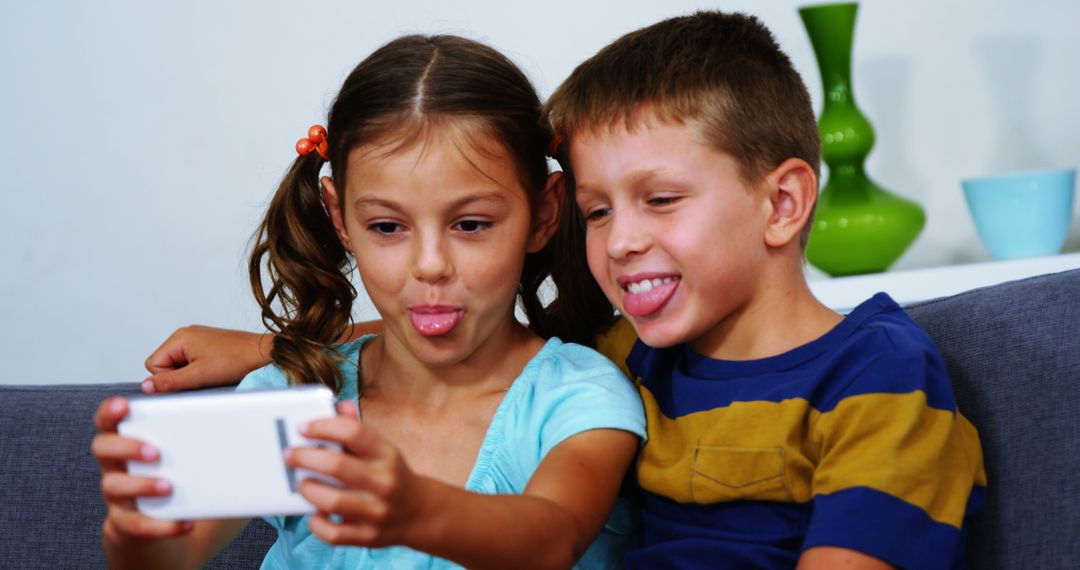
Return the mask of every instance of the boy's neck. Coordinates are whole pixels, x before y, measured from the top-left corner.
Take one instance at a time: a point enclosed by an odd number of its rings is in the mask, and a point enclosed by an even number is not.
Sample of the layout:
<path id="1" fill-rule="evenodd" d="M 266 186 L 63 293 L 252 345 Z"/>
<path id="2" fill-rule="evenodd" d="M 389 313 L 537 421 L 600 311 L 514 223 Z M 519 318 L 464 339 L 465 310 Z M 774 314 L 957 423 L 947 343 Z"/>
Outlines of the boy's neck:
<path id="1" fill-rule="evenodd" d="M 781 268 L 773 275 L 762 278 L 754 295 L 735 312 L 728 316 L 708 333 L 689 342 L 691 349 L 705 357 L 726 360 L 755 360 L 779 355 L 804 345 L 821 337 L 842 321 L 843 317 L 830 309 L 814 297 L 805 279 L 800 261 L 796 268 Z"/>

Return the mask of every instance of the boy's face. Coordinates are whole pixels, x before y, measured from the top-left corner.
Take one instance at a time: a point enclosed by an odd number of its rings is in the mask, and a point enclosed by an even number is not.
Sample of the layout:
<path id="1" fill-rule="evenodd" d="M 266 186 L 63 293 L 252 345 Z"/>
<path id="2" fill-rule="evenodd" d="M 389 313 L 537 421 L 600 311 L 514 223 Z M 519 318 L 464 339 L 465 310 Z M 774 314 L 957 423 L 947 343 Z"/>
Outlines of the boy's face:
<path id="1" fill-rule="evenodd" d="M 736 160 L 704 143 L 693 125 L 668 123 L 653 119 L 634 124 L 632 132 L 621 122 L 611 128 L 575 134 L 570 145 L 576 183 L 576 199 L 587 225 L 587 250 L 590 269 L 612 303 L 633 323 L 640 339 L 652 347 L 666 347 L 686 342 L 707 356 L 749 309 L 768 256 L 764 234 L 769 213 L 767 193 L 755 191 L 740 178 Z"/>

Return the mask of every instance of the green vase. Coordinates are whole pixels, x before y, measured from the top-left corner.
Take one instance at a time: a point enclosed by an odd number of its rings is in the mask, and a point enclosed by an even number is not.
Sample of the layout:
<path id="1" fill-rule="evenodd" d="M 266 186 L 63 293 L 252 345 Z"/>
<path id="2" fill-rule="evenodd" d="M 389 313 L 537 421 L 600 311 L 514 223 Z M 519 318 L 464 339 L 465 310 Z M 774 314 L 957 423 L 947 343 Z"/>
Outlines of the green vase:
<path id="1" fill-rule="evenodd" d="M 857 9 L 856 2 L 803 7 L 799 12 L 814 49 L 822 79 L 824 106 L 818 121 L 824 162 L 828 165 L 828 178 L 821 191 L 806 253 L 811 264 L 832 276 L 860 274 L 884 271 L 908 248 L 920 232 L 925 222 L 925 214 L 919 205 L 888 192 L 869 178 L 864 169 L 864 161 L 874 145 L 874 129 L 856 105 L 852 89 L 851 68 L 852 45 Z"/>

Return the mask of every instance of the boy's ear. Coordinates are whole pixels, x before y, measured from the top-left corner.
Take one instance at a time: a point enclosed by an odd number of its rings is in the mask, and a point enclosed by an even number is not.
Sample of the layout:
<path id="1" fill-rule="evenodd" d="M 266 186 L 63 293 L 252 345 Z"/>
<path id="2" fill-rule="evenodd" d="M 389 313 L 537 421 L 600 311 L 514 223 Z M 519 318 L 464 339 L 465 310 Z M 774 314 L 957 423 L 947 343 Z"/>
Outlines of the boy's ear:
<path id="1" fill-rule="evenodd" d="M 553 172 L 549 176 L 545 187 L 536 203 L 536 210 L 533 215 L 532 231 L 527 246 L 527 253 L 536 253 L 545 247 L 552 237 L 559 226 L 560 209 L 565 195 L 566 184 L 563 172 Z"/>
<path id="2" fill-rule="evenodd" d="M 769 213 L 765 235 L 766 244 L 771 247 L 782 247 L 793 241 L 798 242 L 801 231 L 808 222 L 816 203 L 818 192 L 817 178 L 811 166 L 802 159 L 792 158 L 787 160 L 766 176 L 766 188 L 769 200 Z"/>
<path id="3" fill-rule="evenodd" d="M 352 252 L 351 242 L 342 218 L 339 197 L 337 191 L 331 178 L 324 176 L 320 180 L 323 201 L 331 218 L 332 223 L 339 239 L 346 250 Z"/>

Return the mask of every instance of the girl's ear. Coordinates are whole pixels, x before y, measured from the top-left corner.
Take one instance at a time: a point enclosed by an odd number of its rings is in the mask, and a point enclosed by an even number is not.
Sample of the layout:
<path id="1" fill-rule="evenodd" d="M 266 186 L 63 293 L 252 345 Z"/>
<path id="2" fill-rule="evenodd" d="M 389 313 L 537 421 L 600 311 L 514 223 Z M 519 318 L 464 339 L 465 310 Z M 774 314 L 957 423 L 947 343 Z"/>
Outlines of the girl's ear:
<path id="1" fill-rule="evenodd" d="M 321 185 L 321 190 L 323 201 L 331 218 L 336 233 L 339 239 L 346 250 L 352 253 L 352 249 L 351 242 L 342 218 L 339 197 L 334 184 L 331 178 L 325 176 L 320 179 Z"/>
<path id="2" fill-rule="evenodd" d="M 766 245 L 776 248 L 785 246 L 793 241 L 798 244 L 801 231 L 811 218 L 817 200 L 818 188 L 817 178 L 811 166 L 803 160 L 791 157 L 766 176 L 765 183 L 769 201 L 765 235 Z"/>
<path id="3" fill-rule="evenodd" d="M 532 232 L 528 241 L 527 252 L 534 253 L 543 249 L 551 239 L 558 227 L 560 209 L 565 192 L 565 179 L 562 172 L 553 172 L 549 176 L 545 187 L 536 203 L 536 210 L 533 215 Z"/>

